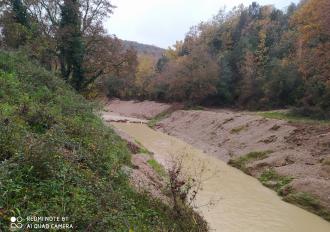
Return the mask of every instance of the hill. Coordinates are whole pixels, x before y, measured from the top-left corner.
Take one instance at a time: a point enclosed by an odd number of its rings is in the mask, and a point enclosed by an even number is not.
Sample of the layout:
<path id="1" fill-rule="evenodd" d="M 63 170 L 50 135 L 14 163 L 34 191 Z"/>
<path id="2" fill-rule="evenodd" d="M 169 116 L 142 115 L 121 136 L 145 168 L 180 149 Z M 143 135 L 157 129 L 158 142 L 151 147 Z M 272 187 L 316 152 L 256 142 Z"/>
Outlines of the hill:
<path id="1" fill-rule="evenodd" d="M 126 48 L 130 48 L 131 47 L 135 49 L 138 53 L 140 55 L 150 55 L 158 59 L 159 58 L 160 58 L 165 51 L 165 49 L 157 47 L 158 46 L 144 44 L 133 41 L 122 40 L 123 43 Z"/>

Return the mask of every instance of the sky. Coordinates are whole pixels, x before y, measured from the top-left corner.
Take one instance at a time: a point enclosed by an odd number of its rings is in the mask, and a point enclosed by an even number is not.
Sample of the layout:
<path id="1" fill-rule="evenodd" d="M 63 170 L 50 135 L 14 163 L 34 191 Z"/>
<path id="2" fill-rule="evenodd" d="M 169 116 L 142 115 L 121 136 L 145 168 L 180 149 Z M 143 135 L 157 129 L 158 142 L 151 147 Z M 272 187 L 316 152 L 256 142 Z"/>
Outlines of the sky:
<path id="1" fill-rule="evenodd" d="M 118 38 L 135 41 L 142 43 L 154 45 L 164 48 L 171 46 L 177 41 L 184 39 L 185 34 L 189 31 L 190 27 L 198 24 L 203 21 L 207 21 L 217 14 L 219 10 L 225 8 L 227 11 L 242 3 L 247 6 L 254 0 L 112 0 L 111 3 L 116 6 L 114 12 L 105 24 L 105 26 L 109 34 L 115 34 Z M 257 2 L 261 5 L 271 4 L 280 9 L 284 9 L 292 2 L 296 3 L 300 0 L 258 0 Z"/>

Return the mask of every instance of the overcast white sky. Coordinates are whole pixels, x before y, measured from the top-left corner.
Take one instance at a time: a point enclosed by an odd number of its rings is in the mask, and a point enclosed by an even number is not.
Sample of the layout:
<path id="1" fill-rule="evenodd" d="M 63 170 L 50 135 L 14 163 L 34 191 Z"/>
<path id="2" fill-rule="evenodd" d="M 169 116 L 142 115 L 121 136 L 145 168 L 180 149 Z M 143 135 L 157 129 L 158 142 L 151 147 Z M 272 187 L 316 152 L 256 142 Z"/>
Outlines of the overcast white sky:
<path id="1" fill-rule="evenodd" d="M 172 45 L 178 40 L 182 40 L 185 34 L 191 26 L 196 25 L 202 21 L 206 21 L 209 19 L 225 6 L 227 11 L 242 3 L 247 6 L 254 0 L 111 0 L 112 4 L 117 6 L 113 14 L 106 24 L 106 28 L 110 34 L 116 34 L 120 39 L 131 40 L 143 43 L 156 45 L 165 48 Z M 259 4 L 263 5 L 268 4 L 273 4 L 278 8 L 283 9 L 292 2 L 296 3 L 300 0 L 258 0 Z"/>

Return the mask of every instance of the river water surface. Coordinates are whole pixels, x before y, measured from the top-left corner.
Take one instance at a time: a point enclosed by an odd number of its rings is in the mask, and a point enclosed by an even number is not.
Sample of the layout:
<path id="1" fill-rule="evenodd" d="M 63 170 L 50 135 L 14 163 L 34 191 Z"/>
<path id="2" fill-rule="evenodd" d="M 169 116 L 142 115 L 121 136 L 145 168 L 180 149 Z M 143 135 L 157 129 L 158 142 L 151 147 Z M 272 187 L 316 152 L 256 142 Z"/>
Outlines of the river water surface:
<path id="1" fill-rule="evenodd" d="M 200 206 L 197 210 L 203 215 L 213 231 L 230 232 L 330 232 L 330 223 L 317 216 L 281 200 L 275 192 L 263 186 L 255 179 L 228 165 L 222 161 L 216 158 L 206 154 L 182 141 L 178 139 L 154 130 L 143 124 L 123 123 L 111 123 L 117 128 L 122 130 L 134 138 L 149 150 L 155 154 L 155 159 L 166 167 L 174 157 L 184 157 L 184 167 L 186 172 L 193 175 L 201 168 L 206 168 L 203 173 L 205 179 L 203 182 L 203 188 L 199 193 L 195 203 Z M 209 205 L 210 201 L 214 204 Z"/>

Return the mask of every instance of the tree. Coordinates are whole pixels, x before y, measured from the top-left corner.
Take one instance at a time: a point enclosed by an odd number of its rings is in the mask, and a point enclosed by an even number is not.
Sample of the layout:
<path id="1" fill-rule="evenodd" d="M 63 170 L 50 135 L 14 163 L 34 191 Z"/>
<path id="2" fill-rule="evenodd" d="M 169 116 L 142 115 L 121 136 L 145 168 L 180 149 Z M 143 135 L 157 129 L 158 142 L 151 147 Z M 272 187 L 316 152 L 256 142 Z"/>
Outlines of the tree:
<path id="1" fill-rule="evenodd" d="M 71 83 L 74 88 L 78 91 L 80 91 L 85 81 L 83 66 L 84 52 L 84 44 L 82 39 L 81 26 L 81 18 L 79 10 L 79 5 L 78 0 L 64 0 L 64 4 L 61 8 L 61 19 L 59 29 L 59 47 L 60 55 L 61 73 L 63 78 Z"/>
<path id="2" fill-rule="evenodd" d="M 28 28 L 30 28 L 30 23 L 28 17 L 27 11 L 25 6 L 23 4 L 21 0 L 11 0 L 12 10 L 14 14 L 15 20 L 16 18 L 17 23 L 19 23 Z"/>
<path id="3" fill-rule="evenodd" d="M 219 71 L 219 66 L 210 55 L 206 52 L 205 48 L 199 47 L 197 46 L 192 49 L 188 55 L 180 56 L 176 59 L 170 61 L 165 67 L 164 71 L 160 75 L 160 84 L 168 86 L 168 92 L 166 98 L 170 100 L 181 101 L 188 101 L 194 103 L 200 103 L 208 96 L 216 93 L 216 83 Z"/>
<path id="4" fill-rule="evenodd" d="M 257 84 L 257 78 L 256 80 L 257 74 L 256 58 L 255 56 L 252 52 L 248 51 L 247 50 L 245 57 L 244 62 L 240 69 L 241 71 L 242 79 L 240 83 L 240 89 L 239 104 L 242 105 L 251 105 L 255 106 L 257 101 L 258 101 L 258 96 L 256 91 L 258 87 Z"/>
<path id="5" fill-rule="evenodd" d="M 1 6 L 4 10 L 1 19 L 1 25 L 3 28 L 2 32 L 4 36 L 5 44 L 12 48 L 17 48 L 21 46 L 26 44 L 27 41 L 30 36 L 30 20 L 25 6 L 21 0 L 11 0 L 7 2 L 7 10 L 6 8 L 6 4 L 2 3 Z"/>
<path id="6" fill-rule="evenodd" d="M 257 78 L 260 80 L 264 77 L 265 73 L 265 67 L 267 63 L 267 55 L 268 49 L 266 46 L 266 34 L 264 31 L 260 31 L 259 34 L 259 42 L 258 47 L 255 53 L 256 59 L 257 69 L 258 67 L 257 74 Z"/>
<path id="7" fill-rule="evenodd" d="M 265 104 L 270 108 L 282 108 L 284 107 L 298 105 L 300 100 L 303 95 L 303 81 L 300 75 L 295 63 L 286 58 L 282 60 L 274 59 L 270 62 L 269 75 L 268 73 L 269 79 L 264 86 L 264 90 L 265 98 L 264 96 Z"/>
<path id="8" fill-rule="evenodd" d="M 138 59 L 138 64 L 137 68 L 135 81 L 135 85 L 137 89 L 137 97 L 142 98 L 150 97 L 152 94 L 152 88 L 151 90 L 152 81 L 155 76 L 155 64 L 156 62 L 154 58 L 150 56 L 146 55 L 140 55 Z"/>
<path id="9" fill-rule="evenodd" d="M 329 94 L 330 76 L 330 31 L 329 27 L 330 17 L 330 2 L 327 0 L 309 0 L 302 5 L 293 16 L 292 23 L 294 27 L 296 27 L 299 35 L 296 41 L 297 50 L 296 57 L 299 69 L 304 79 L 306 87 L 305 95 L 303 99 L 303 104 L 314 111 L 318 111 L 318 115 L 322 117 L 329 116 L 330 109 L 328 101 L 330 93 Z"/>
<path id="10" fill-rule="evenodd" d="M 107 36 L 94 43 L 88 55 L 90 56 L 85 60 L 90 60 L 86 66 L 91 74 L 92 72 L 94 76 L 89 79 L 93 82 L 93 78 L 98 80 L 96 83 L 98 89 L 102 91 L 106 91 L 107 95 L 111 97 L 119 97 L 123 98 L 132 97 L 136 91 L 134 84 L 135 82 L 135 76 L 138 63 L 137 58 L 137 54 L 135 50 L 131 48 L 126 48 L 120 40 L 115 37 Z M 102 88 L 106 85 L 106 89 Z"/>
<path id="11" fill-rule="evenodd" d="M 32 0 L 4 0 L 3 7 L 6 13 L 13 14 L 14 10 L 10 9 L 10 1 L 17 1 L 15 8 L 17 12 L 22 12 L 22 9 L 26 9 L 28 17 L 24 17 L 25 13 L 20 13 L 19 17 L 22 22 L 25 18 L 33 19 L 33 27 L 36 32 L 31 38 L 24 48 L 32 57 L 37 59 L 48 68 L 56 72 L 60 72 L 63 78 L 69 82 L 77 90 L 82 91 L 98 78 L 106 74 L 103 67 L 97 70 L 91 67 L 91 63 L 100 63 L 101 56 L 92 56 L 97 54 L 94 50 L 96 46 L 102 46 L 106 36 L 102 23 L 104 18 L 109 16 L 112 12 L 113 7 L 109 0 L 40 0 L 36 1 Z M 4 28 L 8 33 L 8 38 L 3 44 L 12 44 L 16 47 L 17 42 L 20 38 L 24 38 L 20 23 L 19 27 L 11 23 L 9 27 Z M 2 14 L 1 21 L 5 21 L 6 18 Z M 18 2 L 22 2 L 23 8 Z"/>

